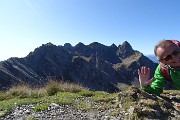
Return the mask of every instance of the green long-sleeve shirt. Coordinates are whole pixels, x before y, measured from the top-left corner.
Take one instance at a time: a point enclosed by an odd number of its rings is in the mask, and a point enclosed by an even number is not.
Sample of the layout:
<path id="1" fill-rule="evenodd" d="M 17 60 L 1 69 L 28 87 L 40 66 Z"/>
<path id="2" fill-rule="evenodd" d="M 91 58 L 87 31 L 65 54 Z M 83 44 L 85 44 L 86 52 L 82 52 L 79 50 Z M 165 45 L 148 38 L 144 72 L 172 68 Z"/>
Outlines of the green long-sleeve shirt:
<path id="1" fill-rule="evenodd" d="M 167 81 L 164 77 L 162 73 L 160 64 L 159 64 L 156 69 L 155 72 L 154 76 L 154 80 L 148 87 L 142 88 L 147 92 L 153 94 L 159 95 L 163 92 L 163 88 L 164 88 Z M 170 74 L 172 79 L 172 83 L 176 88 L 180 90 L 180 70 L 170 70 Z"/>

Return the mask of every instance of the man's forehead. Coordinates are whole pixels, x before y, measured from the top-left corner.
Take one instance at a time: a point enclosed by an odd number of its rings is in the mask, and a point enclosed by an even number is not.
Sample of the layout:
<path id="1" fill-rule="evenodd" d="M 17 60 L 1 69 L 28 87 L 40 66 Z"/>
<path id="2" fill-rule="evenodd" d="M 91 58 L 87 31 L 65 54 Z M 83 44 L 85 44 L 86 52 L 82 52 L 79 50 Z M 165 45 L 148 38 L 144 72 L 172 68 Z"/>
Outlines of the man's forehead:
<path id="1" fill-rule="evenodd" d="M 166 43 L 164 43 L 160 46 L 157 48 L 167 49 L 172 47 L 173 48 L 178 48 L 178 47 L 176 44 L 172 43 L 164 42 Z"/>
<path id="2" fill-rule="evenodd" d="M 157 49 L 157 54 L 159 57 L 163 56 L 167 54 L 171 54 L 172 50 L 176 49 L 177 48 L 179 47 L 175 44 L 171 43 L 166 43 L 168 44 L 164 44 L 164 46 L 159 46 Z"/>

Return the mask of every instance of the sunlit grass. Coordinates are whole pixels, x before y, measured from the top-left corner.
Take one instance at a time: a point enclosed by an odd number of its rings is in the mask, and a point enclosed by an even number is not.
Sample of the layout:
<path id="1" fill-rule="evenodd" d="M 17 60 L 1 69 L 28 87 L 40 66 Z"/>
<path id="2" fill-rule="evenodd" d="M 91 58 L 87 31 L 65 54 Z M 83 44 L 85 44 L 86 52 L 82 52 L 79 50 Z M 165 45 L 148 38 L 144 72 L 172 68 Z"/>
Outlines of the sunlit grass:
<path id="1" fill-rule="evenodd" d="M 83 90 L 88 90 L 88 89 L 78 84 L 65 82 L 61 81 L 49 80 L 48 85 L 47 83 L 46 90 L 48 95 L 54 95 L 58 92 L 70 92 L 74 93 L 79 92 Z"/>
<path id="2" fill-rule="evenodd" d="M 96 91 L 92 94 L 94 94 L 94 96 L 92 96 L 92 100 L 95 102 L 108 102 L 116 98 L 117 94 L 112 94 L 102 91 Z"/>
<path id="3" fill-rule="evenodd" d="M 76 109 L 84 111 L 93 110 L 105 110 L 111 108 L 113 108 L 118 111 L 114 111 L 113 115 L 118 115 L 120 109 L 119 105 L 121 104 L 124 109 L 129 109 L 131 105 L 138 109 L 137 107 L 142 105 L 151 108 L 159 107 L 162 105 L 159 105 L 159 101 L 145 100 L 144 103 L 141 99 L 141 103 L 137 104 L 132 98 L 132 97 L 126 89 L 127 95 L 122 98 L 122 99 L 117 97 L 119 93 L 108 93 L 104 91 L 91 91 L 79 85 L 70 83 L 66 83 L 55 81 L 51 81 L 46 86 L 39 88 L 30 88 L 29 86 L 23 85 L 14 86 L 7 91 L 3 92 L 0 92 L 0 117 L 9 114 L 12 110 L 14 108 L 18 106 L 25 105 L 33 104 L 34 106 L 34 111 L 42 111 L 47 110 L 48 107 L 53 103 L 57 104 L 58 105 L 68 105 L 73 108 Z M 163 94 L 170 93 L 174 93 L 179 94 L 179 91 L 173 90 L 166 90 Z M 30 116 L 29 119 L 34 119 L 34 116 Z M 51 93 L 46 92 L 49 90 Z M 68 89 L 68 85 L 72 87 L 69 87 Z M 164 105 L 164 103 L 161 104 Z M 131 88 L 126 88 L 129 89 Z"/>
<path id="4" fill-rule="evenodd" d="M 72 83 L 55 81 L 51 80 L 50 80 L 47 85 L 47 86 L 39 88 L 32 88 L 24 84 L 19 85 L 11 87 L 8 91 L 2 92 L 1 90 L 0 95 L 0 116 L 3 116 L 9 113 L 15 107 L 21 105 L 29 104 L 33 104 L 42 103 L 35 107 L 35 111 L 41 110 L 45 110 L 51 102 L 52 103 L 56 103 L 60 105 L 74 105 L 75 103 L 75 99 L 82 97 L 83 95 L 81 97 L 81 91 L 87 91 L 87 93 L 90 93 L 88 89 L 80 85 Z"/>

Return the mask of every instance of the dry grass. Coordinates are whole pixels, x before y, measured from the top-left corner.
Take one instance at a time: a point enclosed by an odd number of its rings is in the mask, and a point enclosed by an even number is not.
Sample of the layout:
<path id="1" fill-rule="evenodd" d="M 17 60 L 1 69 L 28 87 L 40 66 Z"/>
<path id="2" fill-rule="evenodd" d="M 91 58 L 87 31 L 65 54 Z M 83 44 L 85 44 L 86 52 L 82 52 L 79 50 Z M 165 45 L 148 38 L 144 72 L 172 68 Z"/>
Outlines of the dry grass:
<path id="1" fill-rule="evenodd" d="M 31 96 L 31 91 L 32 91 L 28 86 L 24 84 L 19 84 L 21 85 L 14 86 L 10 88 L 7 92 L 7 94 L 12 96 L 13 97 L 22 98 L 26 98 Z"/>
<path id="2" fill-rule="evenodd" d="M 72 83 L 61 81 L 49 80 L 49 81 L 46 87 L 46 92 L 47 90 L 48 95 L 54 95 L 58 92 L 69 92 L 76 93 L 84 90 L 88 90 L 87 88 L 83 87 L 84 86 L 78 84 Z"/>
<path id="3" fill-rule="evenodd" d="M 11 87 L 7 92 L 6 91 L 4 95 L 10 96 L 7 98 L 38 98 L 43 96 L 47 93 L 46 92 L 45 88 L 32 88 L 27 85 L 23 84 L 21 84 L 19 85 Z"/>
<path id="4" fill-rule="evenodd" d="M 45 87 L 37 87 L 33 88 L 28 86 L 29 85 L 22 84 L 11 87 L 8 91 L 4 92 L 0 92 L 0 100 L 4 100 L 14 98 L 38 98 L 42 97 L 46 95 L 50 95 L 48 96 L 54 95 L 58 92 L 70 92 L 75 93 L 86 90 L 89 90 L 81 85 L 73 83 L 66 82 L 53 80 L 49 80 L 49 81 Z"/>

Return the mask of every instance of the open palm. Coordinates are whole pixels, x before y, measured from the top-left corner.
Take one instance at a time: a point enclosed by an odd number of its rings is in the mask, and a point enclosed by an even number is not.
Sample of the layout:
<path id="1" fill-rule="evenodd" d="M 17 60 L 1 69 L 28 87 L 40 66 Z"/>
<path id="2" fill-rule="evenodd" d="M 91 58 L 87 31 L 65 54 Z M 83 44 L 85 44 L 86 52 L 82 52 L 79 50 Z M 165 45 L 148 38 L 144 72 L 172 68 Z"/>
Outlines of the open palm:
<path id="1" fill-rule="evenodd" d="M 152 83 L 153 79 L 154 78 L 150 79 L 149 80 L 150 74 L 150 68 L 145 67 L 141 67 L 141 69 L 138 69 L 139 80 L 140 84 L 142 87 L 146 87 Z"/>

